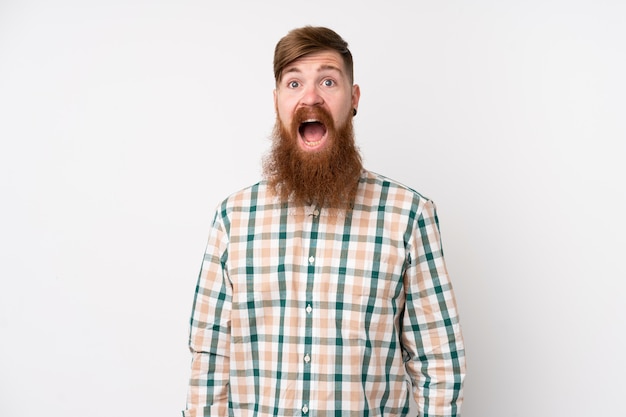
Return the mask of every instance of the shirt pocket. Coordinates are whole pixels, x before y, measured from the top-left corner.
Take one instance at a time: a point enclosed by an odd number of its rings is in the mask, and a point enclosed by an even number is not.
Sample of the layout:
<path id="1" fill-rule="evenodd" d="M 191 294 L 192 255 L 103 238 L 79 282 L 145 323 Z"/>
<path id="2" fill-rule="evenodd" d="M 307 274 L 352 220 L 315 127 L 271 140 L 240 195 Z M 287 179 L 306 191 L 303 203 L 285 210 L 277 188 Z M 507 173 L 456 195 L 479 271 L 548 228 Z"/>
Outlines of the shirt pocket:
<path id="1" fill-rule="evenodd" d="M 378 261 L 366 263 L 357 264 L 350 270 L 346 270 L 345 276 L 338 276 L 336 309 L 341 311 L 337 313 L 337 325 L 340 329 L 344 338 L 351 339 L 367 340 L 390 341 L 394 333 L 394 325 L 399 312 L 403 305 L 404 301 L 402 273 L 403 267 L 397 263 L 397 257 L 391 258 L 382 255 Z"/>

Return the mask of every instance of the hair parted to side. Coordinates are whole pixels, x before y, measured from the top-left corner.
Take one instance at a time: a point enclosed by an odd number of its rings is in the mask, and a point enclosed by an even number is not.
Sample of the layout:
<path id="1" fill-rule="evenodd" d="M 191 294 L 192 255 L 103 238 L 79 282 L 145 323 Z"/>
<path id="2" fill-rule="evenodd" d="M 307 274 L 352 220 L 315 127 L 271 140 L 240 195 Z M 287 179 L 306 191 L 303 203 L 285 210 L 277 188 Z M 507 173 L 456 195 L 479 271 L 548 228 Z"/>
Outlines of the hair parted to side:
<path id="1" fill-rule="evenodd" d="M 348 48 L 348 43 L 344 40 L 334 31 L 325 27 L 321 27 L 306 26 L 297 29 L 293 29 L 278 42 L 275 48 L 274 59 L 273 64 L 276 83 L 280 81 L 285 67 L 296 60 L 308 54 L 332 50 L 338 52 L 342 57 L 349 80 L 353 83 L 353 60 L 352 55 Z"/>

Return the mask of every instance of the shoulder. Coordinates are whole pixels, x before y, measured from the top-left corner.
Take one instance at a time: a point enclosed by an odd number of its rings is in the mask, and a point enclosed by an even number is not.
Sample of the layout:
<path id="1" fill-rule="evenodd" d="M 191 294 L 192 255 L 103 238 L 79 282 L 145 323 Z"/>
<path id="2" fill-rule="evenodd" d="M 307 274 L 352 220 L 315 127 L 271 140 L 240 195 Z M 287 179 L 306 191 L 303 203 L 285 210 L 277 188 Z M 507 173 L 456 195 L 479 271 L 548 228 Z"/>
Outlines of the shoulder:
<path id="1" fill-rule="evenodd" d="M 217 208 L 218 215 L 222 217 L 227 217 L 238 212 L 250 212 L 264 210 L 275 207 L 279 203 L 273 194 L 268 191 L 267 183 L 263 180 L 235 192 L 231 194 L 220 202 Z"/>
<path id="2" fill-rule="evenodd" d="M 416 214 L 422 211 L 426 205 L 433 205 L 432 200 L 422 194 L 409 186 L 380 174 L 370 171 L 364 170 L 361 179 L 361 189 L 360 196 L 365 204 L 369 200 L 371 204 L 383 204 L 387 207 L 403 211 L 408 211 Z"/>

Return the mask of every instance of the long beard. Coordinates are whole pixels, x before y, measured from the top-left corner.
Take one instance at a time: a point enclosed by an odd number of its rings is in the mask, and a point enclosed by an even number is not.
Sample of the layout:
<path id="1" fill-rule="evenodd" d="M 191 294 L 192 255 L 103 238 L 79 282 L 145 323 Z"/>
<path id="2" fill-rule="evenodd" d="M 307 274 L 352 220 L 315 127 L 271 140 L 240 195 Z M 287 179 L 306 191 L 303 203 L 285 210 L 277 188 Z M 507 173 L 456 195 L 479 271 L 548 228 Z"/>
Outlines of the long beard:
<path id="1" fill-rule="evenodd" d="M 302 114 L 296 112 L 289 130 L 277 116 L 273 134 L 273 145 L 270 153 L 264 160 L 264 174 L 270 187 L 285 201 L 290 201 L 298 205 L 314 205 L 331 209 L 348 210 L 353 204 L 362 168 L 362 160 L 354 141 L 354 134 L 351 114 L 343 125 L 336 129 L 330 114 L 322 108 L 316 108 L 314 113 L 318 119 L 323 120 L 328 133 L 327 144 L 320 151 L 303 151 L 298 144 L 298 131 L 301 122 L 312 113 Z"/>

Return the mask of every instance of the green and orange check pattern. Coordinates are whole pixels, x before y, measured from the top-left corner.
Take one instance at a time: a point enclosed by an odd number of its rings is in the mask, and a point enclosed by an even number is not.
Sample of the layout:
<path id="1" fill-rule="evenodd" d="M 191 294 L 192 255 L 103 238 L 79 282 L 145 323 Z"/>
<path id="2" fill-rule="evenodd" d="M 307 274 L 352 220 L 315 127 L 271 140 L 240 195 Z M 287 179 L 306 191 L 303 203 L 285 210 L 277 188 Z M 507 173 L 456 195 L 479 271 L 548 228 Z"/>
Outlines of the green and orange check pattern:
<path id="1" fill-rule="evenodd" d="M 434 203 L 404 185 L 364 170 L 353 209 L 338 216 L 316 207 L 295 207 L 277 200 L 264 181 L 234 194 L 222 203 L 215 214 L 195 294 L 189 343 L 193 359 L 187 406 L 183 416 L 405 416 L 409 410 L 409 396 L 412 391 L 421 417 L 459 417 L 465 366 L 463 342 L 452 288 L 445 265 Z"/>

